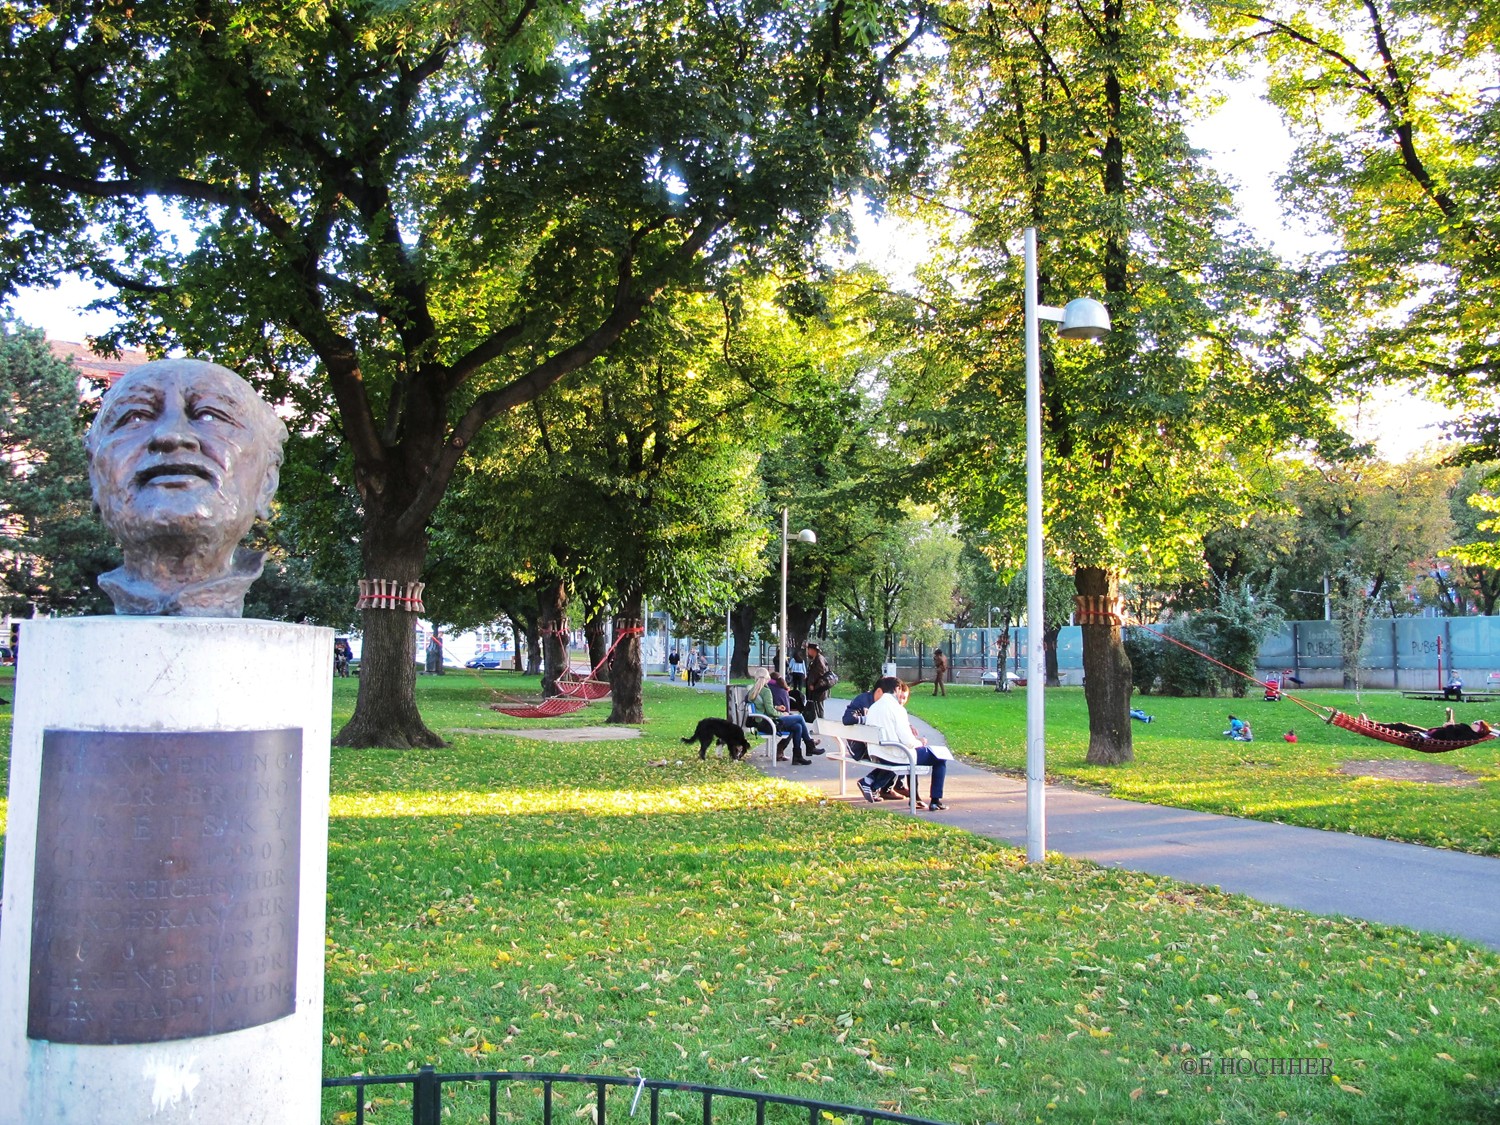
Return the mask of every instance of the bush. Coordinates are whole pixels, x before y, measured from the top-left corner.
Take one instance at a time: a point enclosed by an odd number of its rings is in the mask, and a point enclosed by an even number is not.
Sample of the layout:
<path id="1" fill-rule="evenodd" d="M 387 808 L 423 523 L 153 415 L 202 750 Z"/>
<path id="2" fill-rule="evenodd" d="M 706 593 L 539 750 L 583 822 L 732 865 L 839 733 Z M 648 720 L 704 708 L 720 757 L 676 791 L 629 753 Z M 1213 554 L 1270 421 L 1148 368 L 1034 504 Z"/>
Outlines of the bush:
<path id="1" fill-rule="evenodd" d="M 1198 654 L 1177 644 L 1163 643 L 1161 654 L 1161 668 L 1162 694 L 1174 696 L 1217 697 L 1223 684 L 1219 669 L 1211 662 Z M 1168 636 L 1184 645 L 1205 652 L 1210 651 L 1211 640 L 1199 627 L 1196 618 L 1178 618 L 1169 622 L 1162 631 Z"/>
<path id="2" fill-rule="evenodd" d="M 1130 629 L 1123 635 L 1123 644 L 1131 664 L 1133 688 L 1142 695 L 1149 695 L 1157 688 L 1163 667 L 1163 642 L 1151 634 L 1139 629 Z"/>
<path id="3" fill-rule="evenodd" d="M 861 692 L 869 690 L 880 675 L 885 656 L 882 636 L 863 621 L 847 620 L 839 625 L 836 637 L 839 664 L 835 669 L 843 680 L 855 685 Z"/>
<path id="4" fill-rule="evenodd" d="M 1244 579 L 1236 585 L 1220 580 L 1216 582 L 1217 605 L 1194 618 L 1195 629 L 1205 642 L 1198 646 L 1226 665 L 1243 674 L 1238 676 L 1220 671 L 1216 676 L 1221 683 L 1227 683 L 1234 697 L 1243 699 L 1253 681 L 1257 657 L 1263 640 L 1282 627 L 1284 618 L 1281 610 L 1269 597 L 1267 591 L 1257 591 Z"/>

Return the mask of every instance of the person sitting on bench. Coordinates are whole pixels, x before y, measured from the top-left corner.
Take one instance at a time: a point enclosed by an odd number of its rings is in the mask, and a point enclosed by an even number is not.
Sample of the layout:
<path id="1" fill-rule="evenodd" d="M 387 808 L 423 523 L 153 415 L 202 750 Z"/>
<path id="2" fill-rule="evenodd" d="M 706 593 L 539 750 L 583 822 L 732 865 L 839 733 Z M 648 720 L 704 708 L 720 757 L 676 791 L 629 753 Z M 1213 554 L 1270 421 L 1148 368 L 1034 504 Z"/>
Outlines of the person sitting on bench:
<path id="1" fill-rule="evenodd" d="M 770 686 L 771 672 L 762 665 L 751 669 L 754 679 L 748 691 L 748 698 L 759 713 L 773 719 L 778 732 L 790 734 L 792 742 L 792 765 L 811 765 L 811 759 L 807 756 L 806 749 L 810 736 L 805 719 L 801 715 L 782 713 L 778 710 Z M 785 761 L 785 755 L 778 752 L 777 761 Z"/>
<path id="2" fill-rule="evenodd" d="M 909 791 L 899 783 L 895 772 L 884 768 L 876 768 L 857 782 L 858 788 L 867 801 L 874 802 L 882 798 L 892 799 L 909 796 Z M 883 693 L 878 682 L 873 688 L 854 697 L 845 709 L 842 721 L 847 725 L 856 725 L 865 721 L 868 709 Z M 849 739 L 847 743 L 850 753 L 855 760 L 869 761 L 868 746 L 864 741 Z"/>
<path id="3" fill-rule="evenodd" d="M 865 720 L 883 728 L 888 738 L 915 752 L 916 764 L 931 767 L 930 798 L 925 807 L 933 811 L 945 811 L 947 807 L 943 800 L 947 762 L 947 758 L 937 754 L 914 731 L 904 704 L 910 693 L 910 687 L 893 676 L 882 677 L 878 682 L 882 695 L 870 706 Z M 924 808 L 923 802 L 917 801 L 917 808 Z"/>

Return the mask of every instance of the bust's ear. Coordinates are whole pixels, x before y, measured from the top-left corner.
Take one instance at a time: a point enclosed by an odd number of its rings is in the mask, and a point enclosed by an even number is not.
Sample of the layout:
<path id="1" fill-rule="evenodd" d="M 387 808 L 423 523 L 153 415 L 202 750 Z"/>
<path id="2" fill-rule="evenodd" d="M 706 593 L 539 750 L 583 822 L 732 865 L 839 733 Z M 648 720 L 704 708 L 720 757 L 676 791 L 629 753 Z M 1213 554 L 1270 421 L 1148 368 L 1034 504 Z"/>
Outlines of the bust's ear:
<path id="1" fill-rule="evenodd" d="M 279 463 L 273 462 L 268 465 L 259 491 L 257 495 L 257 515 L 264 519 L 269 519 L 272 513 L 271 508 L 271 502 L 279 485 Z"/>

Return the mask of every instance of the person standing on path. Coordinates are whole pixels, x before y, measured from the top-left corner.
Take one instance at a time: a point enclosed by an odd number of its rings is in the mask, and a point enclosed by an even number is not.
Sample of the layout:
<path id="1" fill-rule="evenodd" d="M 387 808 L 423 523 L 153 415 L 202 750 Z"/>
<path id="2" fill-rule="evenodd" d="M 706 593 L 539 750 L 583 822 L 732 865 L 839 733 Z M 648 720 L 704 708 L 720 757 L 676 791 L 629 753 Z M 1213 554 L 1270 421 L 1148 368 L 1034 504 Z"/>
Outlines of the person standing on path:
<path id="1" fill-rule="evenodd" d="M 788 690 L 804 691 L 807 668 L 802 650 L 793 649 L 787 663 Z"/>
<path id="2" fill-rule="evenodd" d="M 807 646 L 808 655 L 806 681 L 807 679 L 806 694 L 810 721 L 824 718 L 824 704 L 829 696 L 834 682 L 830 668 L 818 642 L 809 642 Z"/>
<path id="3" fill-rule="evenodd" d="M 945 680 L 948 672 L 948 661 L 941 647 L 936 647 L 933 651 L 934 679 L 934 696 L 946 696 Z"/>

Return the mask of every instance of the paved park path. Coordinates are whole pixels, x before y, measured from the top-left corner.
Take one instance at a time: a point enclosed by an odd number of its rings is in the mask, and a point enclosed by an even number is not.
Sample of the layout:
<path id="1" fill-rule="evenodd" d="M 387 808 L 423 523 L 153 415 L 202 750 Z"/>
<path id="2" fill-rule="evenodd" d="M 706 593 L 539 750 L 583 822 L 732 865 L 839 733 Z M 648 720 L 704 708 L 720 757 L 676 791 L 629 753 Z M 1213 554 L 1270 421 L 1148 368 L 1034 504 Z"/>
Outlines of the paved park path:
<path id="1" fill-rule="evenodd" d="M 1046 849 L 1112 866 L 1214 887 L 1269 903 L 1325 915 L 1338 915 L 1459 937 L 1500 951 L 1500 858 L 1122 800 L 1050 784 L 1046 788 Z M 954 761 L 949 768 L 944 800 L 949 811 L 915 813 L 987 837 L 1024 847 L 1026 838 L 1025 782 Z M 854 784 L 867 770 L 851 764 L 847 794 L 840 798 L 837 765 L 816 756 L 812 766 L 768 763 L 758 754 L 751 759 L 766 772 L 815 787 L 830 796 L 879 814 L 911 815 L 905 802 L 866 803 Z M 914 717 L 915 725 L 934 741 L 942 741 L 931 727 Z"/>

